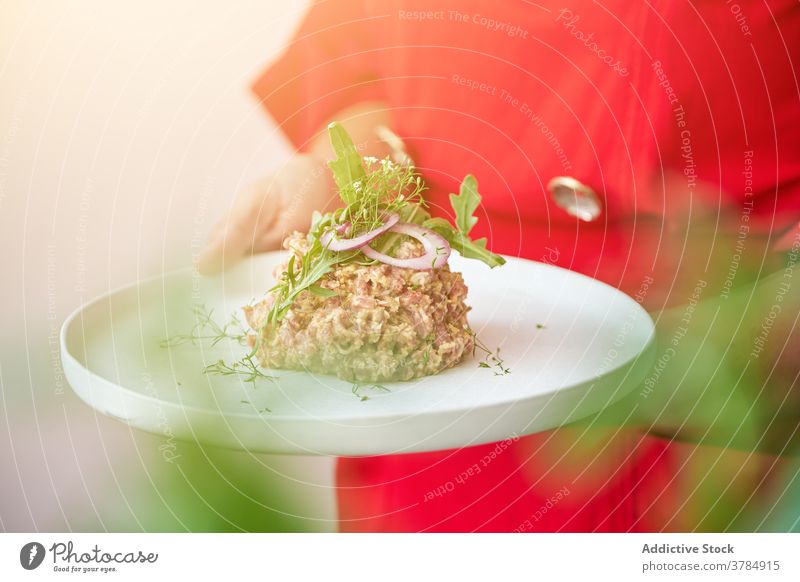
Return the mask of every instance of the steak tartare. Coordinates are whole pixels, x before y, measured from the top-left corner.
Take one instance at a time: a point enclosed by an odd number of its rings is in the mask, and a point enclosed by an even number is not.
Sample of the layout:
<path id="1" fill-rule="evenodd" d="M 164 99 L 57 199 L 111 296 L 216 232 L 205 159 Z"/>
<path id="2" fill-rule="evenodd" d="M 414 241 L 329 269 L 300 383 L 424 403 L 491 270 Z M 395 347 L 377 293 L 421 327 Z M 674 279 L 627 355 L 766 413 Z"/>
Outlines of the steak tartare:
<path id="1" fill-rule="evenodd" d="M 460 273 L 453 273 L 446 264 L 441 268 L 420 270 L 379 263 L 351 262 L 337 265 L 316 283 L 327 293 L 300 292 L 279 321 L 269 322 L 268 317 L 276 299 L 273 293 L 259 303 L 244 309 L 247 322 L 257 332 L 249 337 L 260 365 L 267 368 L 302 370 L 334 375 L 352 382 L 381 382 L 409 380 L 438 373 L 459 363 L 474 348 L 474 335 L 467 322 L 467 288 Z M 299 265 L 310 247 L 307 235 L 297 232 L 284 241 L 284 246 Z M 421 256 L 424 252 L 422 245 L 413 239 L 399 244 L 393 256 L 402 260 Z M 278 280 L 287 271 L 286 263 L 276 273 Z"/>

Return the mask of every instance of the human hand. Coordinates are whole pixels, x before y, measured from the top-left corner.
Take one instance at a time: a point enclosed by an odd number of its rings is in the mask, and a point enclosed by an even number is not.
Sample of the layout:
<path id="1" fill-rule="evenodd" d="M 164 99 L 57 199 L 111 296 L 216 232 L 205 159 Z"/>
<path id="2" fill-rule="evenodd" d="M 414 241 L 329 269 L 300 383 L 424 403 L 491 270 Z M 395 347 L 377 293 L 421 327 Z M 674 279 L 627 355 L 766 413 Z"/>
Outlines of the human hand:
<path id="1" fill-rule="evenodd" d="M 308 230 L 313 210 L 326 211 L 334 204 L 335 192 L 332 180 L 322 157 L 311 154 L 298 154 L 273 174 L 256 181 L 241 192 L 233 204 L 228 215 L 218 222 L 210 234 L 209 239 L 199 258 L 199 269 L 204 274 L 213 274 L 226 269 L 250 254 L 279 248 L 283 239 L 294 230 Z"/>

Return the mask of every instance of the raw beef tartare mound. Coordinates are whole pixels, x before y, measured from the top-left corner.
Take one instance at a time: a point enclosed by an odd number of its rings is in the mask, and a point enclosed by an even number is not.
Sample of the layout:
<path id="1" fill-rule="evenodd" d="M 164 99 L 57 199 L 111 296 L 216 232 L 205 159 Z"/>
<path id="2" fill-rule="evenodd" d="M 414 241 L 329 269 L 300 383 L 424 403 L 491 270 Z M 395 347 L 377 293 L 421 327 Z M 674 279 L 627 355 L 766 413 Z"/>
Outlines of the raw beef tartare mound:
<path id="1" fill-rule="evenodd" d="M 337 264 L 316 283 L 324 292 L 301 291 L 279 321 L 267 320 L 276 298 L 271 294 L 263 301 L 244 309 L 247 322 L 257 333 L 250 336 L 250 343 L 257 348 L 256 356 L 261 366 L 268 368 L 303 370 L 334 375 L 352 382 L 383 382 L 408 380 L 438 373 L 457 364 L 474 349 L 474 336 L 467 322 L 467 288 L 460 273 L 451 272 L 447 265 L 434 269 L 417 270 L 380 263 L 366 264 L 362 261 Z M 308 241 L 305 234 L 295 233 L 283 243 L 299 265 L 308 249 Z M 402 260 L 424 255 L 422 244 L 408 239 L 400 244 L 393 256 Z M 288 269 L 285 263 L 276 274 L 279 279 Z"/>

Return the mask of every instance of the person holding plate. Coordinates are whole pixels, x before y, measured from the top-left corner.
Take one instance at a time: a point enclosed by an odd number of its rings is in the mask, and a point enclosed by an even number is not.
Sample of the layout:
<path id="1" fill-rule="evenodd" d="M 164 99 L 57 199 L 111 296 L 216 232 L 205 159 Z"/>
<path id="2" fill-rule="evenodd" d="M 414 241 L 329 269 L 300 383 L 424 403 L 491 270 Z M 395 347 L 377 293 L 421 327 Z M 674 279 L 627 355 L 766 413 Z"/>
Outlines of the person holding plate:
<path id="1" fill-rule="evenodd" d="M 705 1 L 694 4 L 566 1 L 561 3 L 401 2 L 323 0 L 314 3 L 283 55 L 253 84 L 254 93 L 298 152 L 282 169 L 243 192 L 213 233 L 200 262 L 204 272 L 217 272 L 250 253 L 275 249 L 291 230 L 307 230 L 311 211 L 331 208 L 337 194 L 323 163 L 331 156 L 324 128 L 335 119 L 346 127 L 363 154 L 414 164 L 431 189 L 425 195 L 433 215 L 448 213 L 447 198 L 467 171 L 478 177 L 485 211 L 474 228 L 494 252 L 547 262 L 597 278 L 630 294 L 651 311 L 658 327 L 657 362 L 641 388 L 620 404 L 591 419 L 549 432 L 492 444 L 439 452 L 339 459 L 336 477 L 342 531 L 611 531 L 722 530 L 751 527 L 748 518 L 768 519 L 764 495 L 792 470 L 786 455 L 797 448 L 797 365 L 798 255 L 800 248 L 800 152 L 793 143 L 800 127 L 800 92 L 793 66 L 800 56 L 800 18 L 791 1 L 742 2 L 738 15 L 725 3 Z M 440 487 L 466 472 L 470 475 L 453 487 Z"/>

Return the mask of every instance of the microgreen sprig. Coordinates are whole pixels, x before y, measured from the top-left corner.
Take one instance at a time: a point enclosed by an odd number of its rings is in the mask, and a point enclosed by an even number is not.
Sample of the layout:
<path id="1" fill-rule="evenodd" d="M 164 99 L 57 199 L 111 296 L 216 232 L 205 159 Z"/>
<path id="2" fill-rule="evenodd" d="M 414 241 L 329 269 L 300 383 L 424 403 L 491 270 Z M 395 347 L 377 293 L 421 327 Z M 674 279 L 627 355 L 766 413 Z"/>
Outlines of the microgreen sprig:
<path id="1" fill-rule="evenodd" d="M 224 340 L 234 341 L 241 345 L 247 345 L 248 332 L 236 314 L 232 314 L 228 322 L 222 325 L 216 322 L 213 316 L 213 309 L 208 309 L 203 305 L 194 305 L 191 310 L 195 318 L 195 324 L 189 334 L 179 334 L 160 341 L 160 347 L 170 348 L 186 343 L 190 343 L 195 346 L 207 341 L 212 348 Z M 259 339 L 251 351 L 240 359 L 229 364 L 221 359 L 203 369 L 203 373 L 225 376 L 239 375 L 244 382 L 250 383 L 255 387 L 257 380 L 264 379 L 273 382 L 278 381 L 275 377 L 261 371 L 254 359 L 257 353 Z"/>
<path id="2" fill-rule="evenodd" d="M 501 356 L 499 346 L 494 350 L 489 349 L 477 336 L 474 330 L 472 333 L 474 342 L 473 355 L 475 354 L 476 349 L 484 353 L 484 358 L 478 363 L 478 367 L 488 369 L 494 369 L 494 376 L 504 376 L 511 373 L 511 369 L 507 367 L 504 360 Z"/>
<path id="3" fill-rule="evenodd" d="M 260 378 L 274 383 L 277 382 L 277 378 L 261 371 L 254 359 L 256 353 L 255 349 L 239 360 L 235 361 L 230 364 L 221 359 L 215 363 L 207 366 L 203 369 L 203 373 L 209 375 L 232 376 L 237 376 L 241 378 L 243 382 L 250 383 L 255 389 L 256 383 Z"/>
<path id="4" fill-rule="evenodd" d="M 388 388 L 382 385 L 378 384 L 367 384 L 353 383 L 351 390 L 352 394 L 358 398 L 362 402 L 369 400 L 369 396 L 362 394 L 361 391 L 365 390 L 369 390 L 386 393 L 391 392 Z"/>
<path id="5" fill-rule="evenodd" d="M 242 345 L 246 345 L 248 332 L 239 318 L 234 313 L 224 325 L 219 325 L 213 318 L 214 309 L 207 309 L 203 304 L 197 304 L 192 307 L 195 323 L 189 334 L 177 334 L 159 342 L 161 347 L 172 347 L 187 343 L 198 345 L 203 341 L 208 340 L 211 346 L 215 346 L 221 341 L 227 339 L 235 341 Z"/>

